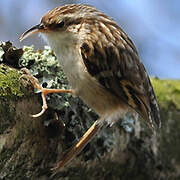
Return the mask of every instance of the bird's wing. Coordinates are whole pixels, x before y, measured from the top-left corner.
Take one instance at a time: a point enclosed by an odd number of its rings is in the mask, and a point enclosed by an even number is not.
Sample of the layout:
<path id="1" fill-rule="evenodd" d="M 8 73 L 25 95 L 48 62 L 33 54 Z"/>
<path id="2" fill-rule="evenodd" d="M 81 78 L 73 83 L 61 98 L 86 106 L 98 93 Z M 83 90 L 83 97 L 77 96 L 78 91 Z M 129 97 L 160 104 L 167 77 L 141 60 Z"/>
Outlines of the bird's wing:
<path id="1" fill-rule="evenodd" d="M 154 91 L 147 73 L 143 65 L 140 61 L 136 50 L 133 44 L 130 39 L 125 40 L 130 44 L 122 47 L 122 42 L 120 42 L 115 45 L 110 44 L 105 46 L 103 43 L 97 42 L 93 44 L 89 41 L 83 43 L 81 47 L 81 53 L 83 61 L 86 67 L 88 72 L 94 77 L 95 77 L 102 86 L 119 98 L 120 98 L 127 104 L 131 107 L 143 117 L 152 128 L 155 121 L 156 126 L 160 126 L 160 122 L 159 111 Z"/>

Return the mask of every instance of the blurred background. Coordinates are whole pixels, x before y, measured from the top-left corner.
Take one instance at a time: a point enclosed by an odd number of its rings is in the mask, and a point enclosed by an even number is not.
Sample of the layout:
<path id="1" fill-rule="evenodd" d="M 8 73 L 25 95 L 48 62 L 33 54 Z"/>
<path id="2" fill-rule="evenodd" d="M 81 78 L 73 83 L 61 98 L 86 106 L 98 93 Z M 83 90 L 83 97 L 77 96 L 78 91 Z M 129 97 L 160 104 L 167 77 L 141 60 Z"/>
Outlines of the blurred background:
<path id="1" fill-rule="evenodd" d="M 15 46 L 20 47 L 24 45 L 29 45 L 34 44 L 35 48 L 38 49 L 43 48 L 44 44 L 42 40 L 38 39 L 37 35 L 20 43 L 18 39 L 23 32 L 34 25 L 38 24 L 42 16 L 49 10 L 59 5 L 70 3 L 84 3 L 92 5 L 104 12 L 115 20 L 134 42 L 138 50 L 140 56 L 147 70 L 151 76 L 162 78 L 171 78 L 176 79 L 180 78 L 180 27 L 179 19 L 180 17 L 180 0 L 150 0 L 152 1 L 144 0 L 115 0 L 111 1 L 103 0 L 70 0 L 72 1 L 64 0 L 29 0 L 25 1 L 15 0 L 0 0 L 0 41 L 4 41 L 11 40 Z"/>

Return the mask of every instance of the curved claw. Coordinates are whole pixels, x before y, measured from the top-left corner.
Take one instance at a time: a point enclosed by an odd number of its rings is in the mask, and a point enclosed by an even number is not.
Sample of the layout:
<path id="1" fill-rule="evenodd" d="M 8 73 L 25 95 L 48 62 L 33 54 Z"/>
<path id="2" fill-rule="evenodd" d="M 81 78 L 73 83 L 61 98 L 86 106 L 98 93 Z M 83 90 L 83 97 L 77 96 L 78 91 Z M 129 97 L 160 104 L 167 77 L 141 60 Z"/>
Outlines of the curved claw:
<path id="1" fill-rule="evenodd" d="M 41 116 L 43 113 L 44 115 L 44 113 L 48 107 L 47 105 L 46 98 L 46 94 L 43 90 L 41 96 L 42 96 L 43 104 L 41 112 L 37 113 L 39 114 L 32 115 L 30 116 L 36 118 Z"/>
<path id="2" fill-rule="evenodd" d="M 43 113 L 44 115 L 44 113 L 46 110 L 47 109 L 42 109 L 40 113 L 33 115 L 29 115 L 34 118 L 40 117 Z"/>

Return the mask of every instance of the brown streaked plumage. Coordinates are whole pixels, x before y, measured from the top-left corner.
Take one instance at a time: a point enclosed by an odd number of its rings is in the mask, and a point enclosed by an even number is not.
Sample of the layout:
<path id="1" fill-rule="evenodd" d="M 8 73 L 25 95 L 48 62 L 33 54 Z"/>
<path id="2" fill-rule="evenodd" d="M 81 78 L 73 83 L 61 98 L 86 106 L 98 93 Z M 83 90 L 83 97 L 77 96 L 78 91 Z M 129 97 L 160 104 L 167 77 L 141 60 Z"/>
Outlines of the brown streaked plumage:
<path id="1" fill-rule="evenodd" d="M 34 33 L 40 32 L 54 51 L 67 76 L 69 82 L 72 87 L 72 90 L 66 91 L 83 99 L 85 103 L 86 103 L 97 112 L 101 118 L 97 120 L 85 134 L 77 145 L 72 148 L 64 157 L 62 157 L 56 168 L 60 168 L 72 159 L 94 136 L 99 130 L 105 121 L 111 124 L 117 121 L 128 111 L 136 111 L 147 123 L 151 127 L 157 126 L 160 127 L 160 122 L 159 111 L 155 95 L 147 73 L 142 63 L 141 62 L 136 49 L 133 43 L 118 25 L 110 18 L 92 6 L 84 5 L 78 5 L 72 4 L 58 7 L 48 12 L 42 19 L 40 24 L 32 28 L 23 34 L 20 39 L 23 39 Z M 52 93 L 53 90 L 48 90 L 40 87 L 44 101 L 46 93 Z M 32 83 L 38 88 L 37 83 L 31 78 Z M 55 89 L 54 92 L 63 92 L 65 91 Z M 44 112 L 47 107 L 44 106 L 42 112 Z"/>

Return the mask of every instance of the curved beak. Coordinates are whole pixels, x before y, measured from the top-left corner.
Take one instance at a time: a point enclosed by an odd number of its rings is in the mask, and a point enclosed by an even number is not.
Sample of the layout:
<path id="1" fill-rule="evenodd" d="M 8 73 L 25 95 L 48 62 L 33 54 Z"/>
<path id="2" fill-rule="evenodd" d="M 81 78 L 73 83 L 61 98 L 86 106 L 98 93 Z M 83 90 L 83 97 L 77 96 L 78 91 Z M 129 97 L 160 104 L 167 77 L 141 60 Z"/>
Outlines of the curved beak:
<path id="1" fill-rule="evenodd" d="M 42 24 L 40 24 L 33 26 L 33 27 L 26 31 L 20 36 L 19 40 L 21 41 L 32 35 L 37 33 L 44 29 L 44 28 Z"/>

